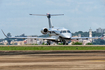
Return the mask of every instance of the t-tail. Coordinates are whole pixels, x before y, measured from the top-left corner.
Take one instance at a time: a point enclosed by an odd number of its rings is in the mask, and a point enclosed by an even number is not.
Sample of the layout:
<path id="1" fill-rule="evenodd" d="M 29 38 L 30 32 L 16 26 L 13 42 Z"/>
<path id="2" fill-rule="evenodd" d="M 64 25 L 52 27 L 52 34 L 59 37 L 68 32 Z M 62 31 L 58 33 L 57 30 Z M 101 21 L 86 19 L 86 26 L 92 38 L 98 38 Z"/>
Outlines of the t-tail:
<path id="1" fill-rule="evenodd" d="M 49 28 L 52 28 L 51 21 L 51 19 L 50 21 L 51 16 L 56 16 L 65 15 L 63 14 L 51 14 L 47 13 L 46 15 L 40 14 L 31 14 L 29 15 L 41 16 L 47 16 L 49 25 Z"/>

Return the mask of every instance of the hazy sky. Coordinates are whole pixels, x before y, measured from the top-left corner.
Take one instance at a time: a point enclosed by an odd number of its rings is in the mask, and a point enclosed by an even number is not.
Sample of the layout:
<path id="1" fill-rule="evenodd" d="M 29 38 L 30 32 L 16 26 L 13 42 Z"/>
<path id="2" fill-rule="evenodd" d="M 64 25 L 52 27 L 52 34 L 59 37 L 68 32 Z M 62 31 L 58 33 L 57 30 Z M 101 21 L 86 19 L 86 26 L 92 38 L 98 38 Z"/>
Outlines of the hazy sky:
<path id="1" fill-rule="evenodd" d="M 52 16 L 51 21 L 53 25 L 53 26 L 58 27 L 64 27 L 68 29 L 72 32 L 81 31 L 89 31 L 90 26 L 94 32 L 97 28 L 102 27 L 100 28 L 105 28 L 105 0 L 0 0 L 0 29 L 3 29 L 5 33 L 11 32 L 12 36 L 19 35 L 25 33 L 27 35 L 41 35 L 41 34 L 40 30 L 44 27 L 48 27 L 48 22 L 47 17 L 39 16 L 32 16 L 28 14 L 44 14 L 48 13 L 55 14 L 64 14 L 64 16 L 59 16 L 53 17 Z M 4 36 L 0 30 L 0 38 L 4 38 Z"/>

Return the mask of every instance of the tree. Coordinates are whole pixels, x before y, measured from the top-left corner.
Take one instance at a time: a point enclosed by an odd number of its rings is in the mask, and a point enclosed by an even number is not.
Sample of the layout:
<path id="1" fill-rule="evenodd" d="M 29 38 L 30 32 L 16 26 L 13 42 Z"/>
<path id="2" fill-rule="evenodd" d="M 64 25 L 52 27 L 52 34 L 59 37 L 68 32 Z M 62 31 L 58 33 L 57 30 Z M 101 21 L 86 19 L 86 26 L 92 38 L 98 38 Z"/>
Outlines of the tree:
<path id="1" fill-rule="evenodd" d="M 80 42 L 73 42 L 72 45 L 82 45 L 82 43 Z"/>
<path id="2" fill-rule="evenodd" d="M 11 33 L 7 33 L 7 37 L 12 37 Z"/>
<path id="3" fill-rule="evenodd" d="M 0 45 L 5 45 L 2 43 L 0 43 Z"/>
<path id="4" fill-rule="evenodd" d="M 21 34 L 20 36 L 22 37 L 26 37 L 25 34 Z"/>
<path id="5" fill-rule="evenodd" d="M 20 34 L 22 35 L 14 36 L 17 37 L 28 37 L 24 34 Z M 19 38 L 21 39 L 17 39 L 17 41 L 22 41 L 26 39 Z"/>
<path id="6" fill-rule="evenodd" d="M 101 39 L 97 39 L 92 43 L 95 45 L 105 45 L 105 40 Z"/>
<path id="7" fill-rule="evenodd" d="M 88 43 L 85 45 L 94 45 L 92 43 Z"/>
<path id="8" fill-rule="evenodd" d="M 81 34 L 81 37 L 89 37 L 89 32 L 85 32 L 79 31 L 71 34 L 73 34 L 73 36 L 78 36 L 78 34 Z M 93 37 L 100 36 L 103 34 L 101 33 L 97 33 L 96 31 L 92 31 L 92 35 Z"/>
<path id="9" fill-rule="evenodd" d="M 5 39 L 0 39 L 0 43 L 1 42 Z"/>

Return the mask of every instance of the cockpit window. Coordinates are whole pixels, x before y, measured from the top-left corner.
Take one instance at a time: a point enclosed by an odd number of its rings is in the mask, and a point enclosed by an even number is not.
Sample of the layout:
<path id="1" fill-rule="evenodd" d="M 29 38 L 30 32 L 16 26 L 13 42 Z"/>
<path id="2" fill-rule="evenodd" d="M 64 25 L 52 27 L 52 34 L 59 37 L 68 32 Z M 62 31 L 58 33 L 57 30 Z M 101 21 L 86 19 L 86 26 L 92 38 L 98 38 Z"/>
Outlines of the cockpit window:
<path id="1" fill-rule="evenodd" d="M 71 33 L 69 30 L 66 32 Z"/>
<path id="2" fill-rule="evenodd" d="M 52 33 L 55 33 L 53 30 Z"/>
<path id="3" fill-rule="evenodd" d="M 66 31 L 63 31 L 63 33 L 66 33 Z"/>
<path id="4" fill-rule="evenodd" d="M 62 33 L 62 32 L 63 31 L 59 32 Z"/>
<path id="5" fill-rule="evenodd" d="M 65 30 L 60 32 L 61 33 L 71 33 L 68 29 L 67 31 Z"/>
<path id="6" fill-rule="evenodd" d="M 67 31 L 62 31 L 59 33 L 67 33 Z"/>

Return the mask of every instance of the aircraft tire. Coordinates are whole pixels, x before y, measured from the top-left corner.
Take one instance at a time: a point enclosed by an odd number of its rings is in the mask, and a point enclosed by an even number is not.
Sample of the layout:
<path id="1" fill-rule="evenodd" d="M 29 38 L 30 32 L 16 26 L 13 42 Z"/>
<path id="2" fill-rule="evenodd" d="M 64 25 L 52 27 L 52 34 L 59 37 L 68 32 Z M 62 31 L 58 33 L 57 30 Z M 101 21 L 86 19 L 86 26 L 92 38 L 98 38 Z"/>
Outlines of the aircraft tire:
<path id="1" fill-rule="evenodd" d="M 68 43 L 65 44 L 68 45 Z"/>
<path id="2" fill-rule="evenodd" d="M 47 45 L 50 45 L 50 41 L 47 41 Z"/>
<path id="3" fill-rule="evenodd" d="M 66 43 L 67 42 L 63 41 L 63 45 L 66 45 Z"/>

